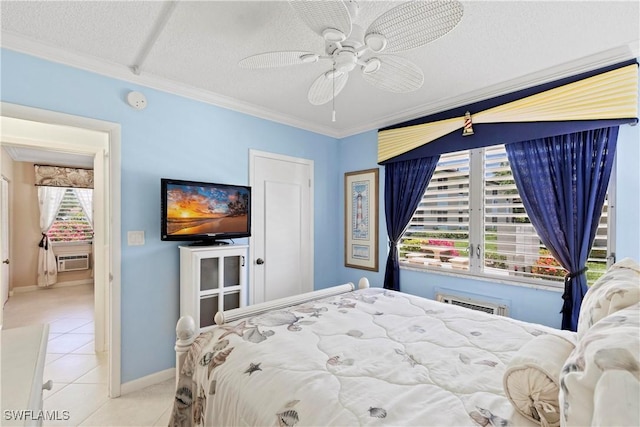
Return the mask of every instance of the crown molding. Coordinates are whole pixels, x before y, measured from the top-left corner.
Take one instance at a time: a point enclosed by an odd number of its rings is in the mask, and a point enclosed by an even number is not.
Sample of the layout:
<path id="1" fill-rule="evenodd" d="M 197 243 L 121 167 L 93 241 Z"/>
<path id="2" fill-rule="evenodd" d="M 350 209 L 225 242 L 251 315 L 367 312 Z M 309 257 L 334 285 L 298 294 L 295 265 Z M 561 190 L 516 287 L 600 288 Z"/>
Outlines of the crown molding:
<path id="1" fill-rule="evenodd" d="M 244 102 L 167 79 L 144 73 L 137 75 L 128 67 L 86 55 L 77 54 L 3 30 L 1 40 L 1 47 L 65 65 L 169 93 L 278 123 L 339 139 L 403 122 L 531 87 L 635 58 L 640 57 L 640 40 L 634 40 L 621 46 L 547 69 L 541 70 L 501 83 L 455 97 L 440 100 L 368 121 L 366 125 L 342 129 L 337 129 L 304 120 L 253 104 Z"/>
<path id="2" fill-rule="evenodd" d="M 137 75 L 128 67 L 112 62 L 99 59 L 91 56 L 74 53 L 9 32 L 3 31 L 1 35 L 1 47 L 50 61 L 139 85 L 224 108 L 256 117 L 335 138 L 340 138 L 339 133 L 334 129 L 306 121 L 253 104 L 242 102 L 232 98 L 149 74 L 145 74 L 143 69 L 141 74 Z"/>

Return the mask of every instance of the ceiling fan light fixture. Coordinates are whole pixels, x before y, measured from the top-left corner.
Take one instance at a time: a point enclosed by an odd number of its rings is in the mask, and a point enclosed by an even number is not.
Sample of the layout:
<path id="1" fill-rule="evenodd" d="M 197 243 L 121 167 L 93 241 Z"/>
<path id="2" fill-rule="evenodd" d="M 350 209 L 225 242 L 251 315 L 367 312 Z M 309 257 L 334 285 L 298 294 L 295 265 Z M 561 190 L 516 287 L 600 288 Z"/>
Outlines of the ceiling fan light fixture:
<path id="1" fill-rule="evenodd" d="M 354 69 L 357 64 L 357 56 L 354 52 L 347 50 L 343 50 L 338 53 L 334 55 L 334 61 L 335 67 L 338 71 L 347 73 Z"/>
<path id="2" fill-rule="evenodd" d="M 387 39 L 383 35 L 375 33 L 370 33 L 365 36 L 365 42 L 366 46 L 374 52 L 380 52 L 385 49 L 387 43 Z"/>
<path id="3" fill-rule="evenodd" d="M 341 31 L 337 29 L 333 28 L 326 28 L 322 33 L 323 38 L 328 42 L 338 43 L 343 41 L 346 39 L 346 35 Z"/>
<path id="4" fill-rule="evenodd" d="M 368 60 L 367 60 L 363 66 L 362 64 L 362 72 L 365 74 L 372 74 L 376 72 L 380 69 L 381 63 L 381 61 L 377 58 L 372 58 Z"/>

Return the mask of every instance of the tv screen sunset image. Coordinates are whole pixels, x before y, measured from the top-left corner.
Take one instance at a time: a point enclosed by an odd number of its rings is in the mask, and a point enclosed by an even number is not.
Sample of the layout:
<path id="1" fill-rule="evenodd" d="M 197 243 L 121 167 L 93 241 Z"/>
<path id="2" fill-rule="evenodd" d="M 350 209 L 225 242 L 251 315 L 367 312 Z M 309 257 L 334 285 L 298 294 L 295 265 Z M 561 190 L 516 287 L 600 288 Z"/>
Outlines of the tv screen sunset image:
<path id="1" fill-rule="evenodd" d="M 236 187 L 187 185 L 167 184 L 167 232 L 171 235 L 209 234 L 247 232 L 249 200 L 249 191 L 245 189 Z"/>

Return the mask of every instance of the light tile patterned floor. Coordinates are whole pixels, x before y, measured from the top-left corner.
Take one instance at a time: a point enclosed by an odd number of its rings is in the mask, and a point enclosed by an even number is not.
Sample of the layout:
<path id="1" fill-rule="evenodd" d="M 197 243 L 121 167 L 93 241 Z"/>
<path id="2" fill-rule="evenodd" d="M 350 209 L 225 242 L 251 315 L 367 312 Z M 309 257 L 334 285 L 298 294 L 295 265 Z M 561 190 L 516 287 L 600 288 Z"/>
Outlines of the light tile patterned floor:
<path id="1" fill-rule="evenodd" d="M 54 384 L 52 391 L 44 391 L 44 411 L 69 411 L 70 420 L 44 421 L 44 426 L 159 426 L 168 424 L 174 391 L 174 381 L 170 380 L 115 399 L 108 399 L 107 394 L 108 360 L 105 353 L 95 353 L 93 329 L 93 285 L 76 286 L 37 290 L 33 292 L 15 293 L 5 305 L 3 329 L 6 329 L 40 323 L 49 323 L 50 330 L 44 375 L 44 381 L 53 380 Z"/>

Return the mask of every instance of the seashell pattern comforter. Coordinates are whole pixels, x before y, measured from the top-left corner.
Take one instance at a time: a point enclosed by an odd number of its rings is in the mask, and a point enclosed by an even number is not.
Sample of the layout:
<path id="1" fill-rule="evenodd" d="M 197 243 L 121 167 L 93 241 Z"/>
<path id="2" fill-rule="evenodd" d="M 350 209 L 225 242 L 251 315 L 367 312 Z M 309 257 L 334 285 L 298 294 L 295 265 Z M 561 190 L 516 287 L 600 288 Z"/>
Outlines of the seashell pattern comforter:
<path id="1" fill-rule="evenodd" d="M 491 426 L 530 425 L 529 421 L 519 415 L 510 404 L 503 390 L 503 374 L 510 359 L 522 345 L 541 334 L 563 335 L 572 333 L 445 304 L 406 294 L 371 287 L 243 319 L 201 334 L 193 345 L 181 369 L 170 426 L 411 426 L 446 425 Z"/>

